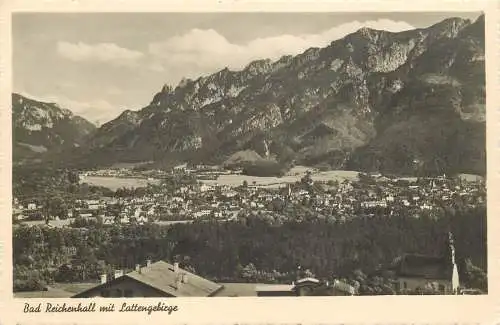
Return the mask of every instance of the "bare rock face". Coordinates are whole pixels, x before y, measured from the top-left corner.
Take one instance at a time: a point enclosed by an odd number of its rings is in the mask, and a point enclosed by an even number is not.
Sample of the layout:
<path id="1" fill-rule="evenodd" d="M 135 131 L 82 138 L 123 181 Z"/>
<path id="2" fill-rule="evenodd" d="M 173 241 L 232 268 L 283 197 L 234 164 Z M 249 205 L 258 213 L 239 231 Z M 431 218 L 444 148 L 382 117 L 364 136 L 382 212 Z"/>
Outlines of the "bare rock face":
<path id="1" fill-rule="evenodd" d="M 85 138 L 95 131 L 96 127 L 91 123 L 83 118 L 75 115 L 69 110 L 61 107 L 54 103 L 46 103 L 30 99 L 18 94 L 12 94 L 12 116 L 13 138 L 13 151 L 14 155 L 13 159 L 15 163 L 25 159 L 32 159 L 42 153 L 60 150 L 64 147 L 72 147 L 79 146 L 84 142 Z"/>
<path id="2" fill-rule="evenodd" d="M 244 73 L 248 75 L 248 79 L 249 79 L 253 76 L 262 75 L 266 74 L 272 71 L 273 67 L 273 62 L 269 59 L 262 59 L 264 60 L 260 60 L 254 61 L 247 65 L 243 71 Z"/>
<path id="3" fill-rule="evenodd" d="M 485 170 L 484 110 L 485 104 L 484 40 L 484 16 L 473 22 L 457 18 L 448 19 L 427 28 L 396 33 L 365 28 L 333 42 L 325 48 L 311 48 L 296 56 L 284 56 L 275 62 L 265 59 L 250 62 L 242 71 L 232 71 L 226 68 L 211 75 L 193 80 L 185 79 L 176 87 L 165 86 L 154 97 L 150 104 L 130 117 L 122 116 L 101 127 L 85 151 L 91 155 L 97 143 L 109 153 L 108 159 L 135 159 L 148 160 L 173 156 L 190 161 L 221 162 L 240 150 L 252 150 L 263 156 L 276 156 L 278 161 L 293 160 L 299 163 L 328 163 L 335 167 L 384 170 L 409 173 L 425 171 L 436 172 L 443 170 L 481 172 Z M 406 142 L 414 144 L 402 151 L 396 148 Z M 415 130 L 425 122 L 425 136 Z M 422 161 L 417 170 L 410 163 L 415 159 Z M 437 144 L 428 146 L 421 145 L 422 139 Z M 450 151 L 462 148 L 463 152 L 452 155 Z M 440 157 L 440 163 L 436 165 L 434 157 Z M 116 155 L 116 148 L 120 148 L 120 155 Z M 448 131 L 439 133 L 439 127 Z"/>

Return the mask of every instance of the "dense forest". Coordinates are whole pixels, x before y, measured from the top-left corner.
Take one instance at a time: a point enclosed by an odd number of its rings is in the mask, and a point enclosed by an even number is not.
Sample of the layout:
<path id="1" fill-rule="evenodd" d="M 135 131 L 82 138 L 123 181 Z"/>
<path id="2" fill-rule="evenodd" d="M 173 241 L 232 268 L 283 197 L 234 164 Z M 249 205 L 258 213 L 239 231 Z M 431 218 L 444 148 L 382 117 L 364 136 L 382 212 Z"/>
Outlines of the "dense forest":
<path id="1" fill-rule="evenodd" d="M 271 161 L 260 161 L 246 162 L 241 164 L 242 170 L 242 174 L 250 176 L 267 177 L 283 177 L 286 173 L 291 167 L 291 164 L 278 162 L 269 160 Z"/>
<path id="2" fill-rule="evenodd" d="M 37 288 L 53 281 L 64 282 L 95 281 L 102 272 L 112 272 L 113 268 L 132 269 L 136 263 L 144 263 L 146 259 L 178 261 L 185 267 L 215 281 L 238 282 L 288 282 L 292 280 L 299 265 L 321 278 L 338 277 L 350 277 L 357 272 L 372 274 L 403 253 L 417 253 L 435 255 L 448 255 L 447 232 L 453 231 L 459 266 L 462 272 L 470 269 L 472 264 L 487 270 L 486 227 L 486 209 L 482 207 L 435 219 L 425 217 L 413 218 L 405 216 L 358 218 L 345 222 L 321 221 L 287 222 L 277 225 L 255 217 L 242 217 L 236 222 L 222 222 L 210 221 L 161 226 L 155 224 L 119 226 L 88 225 L 84 228 L 15 227 L 13 236 L 14 262 L 14 290 L 25 290 Z M 475 282 L 470 284 L 487 290 L 484 271 L 479 278 L 462 274 L 462 280 Z"/>

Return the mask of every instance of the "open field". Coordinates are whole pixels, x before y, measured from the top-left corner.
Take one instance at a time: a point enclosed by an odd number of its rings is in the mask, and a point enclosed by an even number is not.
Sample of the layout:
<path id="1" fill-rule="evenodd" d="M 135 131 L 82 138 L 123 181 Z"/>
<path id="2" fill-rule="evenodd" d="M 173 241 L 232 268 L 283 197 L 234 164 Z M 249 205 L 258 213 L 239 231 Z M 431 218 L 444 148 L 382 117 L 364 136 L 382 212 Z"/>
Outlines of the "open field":
<path id="1" fill-rule="evenodd" d="M 160 180 L 149 180 L 144 178 L 120 177 L 96 176 L 85 176 L 81 181 L 89 184 L 90 185 L 98 186 L 102 186 L 110 189 L 114 191 L 120 188 L 126 187 L 127 188 L 131 188 L 146 187 L 149 183 L 158 184 Z"/>
<path id="2" fill-rule="evenodd" d="M 193 223 L 193 220 L 173 220 L 171 221 L 154 221 L 155 224 L 163 226 L 166 226 L 178 224 L 182 224 Z"/>
<path id="3" fill-rule="evenodd" d="M 240 186 L 246 180 L 250 186 L 254 184 L 260 187 L 277 188 L 290 183 L 294 183 L 300 180 L 306 174 L 308 170 L 312 171 L 311 177 L 315 181 L 323 181 L 336 180 L 340 182 L 347 179 L 352 180 L 358 179 L 358 171 L 347 171 L 339 170 L 319 172 L 315 172 L 310 168 L 302 166 L 296 166 L 289 171 L 284 177 L 263 177 L 240 175 L 221 175 L 215 180 L 201 180 L 202 183 L 213 185 L 226 185 L 232 187 Z M 107 187 L 113 191 L 123 187 L 130 188 L 145 187 L 149 183 L 159 184 L 159 180 L 150 180 L 143 178 L 122 177 L 102 176 L 87 176 L 81 181 L 91 185 Z"/>
<path id="4" fill-rule="evenodd" d="M 468 182 L 472 182 L 483 181 L 486 179 L 483 176 L 471 174 L 459 174 L 458 177 L 463 180 Z"/>
<path id="5" fill-rule="evenodd" d="M 50 220 L 48 225 L 56 228 L 60 228 L 69 226 L 74 220 L 74 218 L 67 218 L 69 219 L 57 220 Z M 41 226 L 46 224 L 46 220 L 37 220 L 35 221 L 22 221 L 21 223 L 24 225 L 32 227 L 33 226 Z"/>
<path id="6" fill-rule="evenodd" d="M 217 180 L 202 180 L 203 183 L 213 185 L 217 184 L 220 185 L 225 185 L 233 187 L 241 186 L 245 180 L 250 185 L 256 184 L 255 186 L 271 188 L 278 188 L 290 183 L 294 183 L 300 180 L 307 172 L 308 168 L 299 168 L 293 169 L 286 175 L 282 177 L 263 177 L 240 175 L 220 175 Z M 334 180 L 341 182 L 347 179 L 350 180 L 354 180 L 358 178 L 358 172 L 354 171 L 348 171 L 337 170 L 333 171 L 317 172 L 311 174 L 312 181 L 325 181 Z"/>
<path id="7" fill-rule="evenodd" d="M 119 162 L 113 164 L 112 167 L 113 168 L 120 168 L 129 169 L 143 166 L 154 163 L 153 161 L 146 161 L 142 162 L 137 162 L 133 163 Z"/>

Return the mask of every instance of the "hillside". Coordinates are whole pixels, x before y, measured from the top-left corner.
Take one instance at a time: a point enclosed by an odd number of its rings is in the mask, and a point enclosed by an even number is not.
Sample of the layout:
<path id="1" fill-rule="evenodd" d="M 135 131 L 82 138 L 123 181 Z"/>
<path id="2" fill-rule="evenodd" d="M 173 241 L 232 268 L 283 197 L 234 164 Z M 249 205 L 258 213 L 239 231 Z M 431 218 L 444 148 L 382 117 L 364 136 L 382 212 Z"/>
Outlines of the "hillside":
<path id="1" fill-rule="evenodd" d="M 12 94 L 12 116 L 13 138 L 13 162 L 18 163 L 35 160 L 47 154 L 58 152 L 67 147 L 77 147 L 81 145 L 85 142 L 85 138 L 91 134 L 96 128 L 93 124 L 81 117 L 75 116 L 72 112 L 53 103 L 46 103 L 33 100 L 18 94 Z"/>
<path id="2" fill-rule="evenodd" d="M 262 60 L 251 62 L 241 71 L 222 70 L 195 80 L 186 79 L 174 88 L 166 84 L 153 98 L 150 104 L 136 112 L 128 111 L 101 127 L 87 144 L 66 156 L 82 165 L 97 164 L 103 165 L 127 161 L 180 161 L 222 163 L 238 152 L 250 150 L 265 158 L 271 157 L 283 163 L 292 161 L 302 164 L 325 164 L 337 169 L 377 170 L 405 174 L 463 172 L 484 174 L 486 170 L 485 127 L 485 96 L 484 15 L 474 22 L 452 17 L 430 27 L 397 33 L 363 28 L 322 48 L 311 48 L 296 56 L 285 56 L 276 61 Z"/>

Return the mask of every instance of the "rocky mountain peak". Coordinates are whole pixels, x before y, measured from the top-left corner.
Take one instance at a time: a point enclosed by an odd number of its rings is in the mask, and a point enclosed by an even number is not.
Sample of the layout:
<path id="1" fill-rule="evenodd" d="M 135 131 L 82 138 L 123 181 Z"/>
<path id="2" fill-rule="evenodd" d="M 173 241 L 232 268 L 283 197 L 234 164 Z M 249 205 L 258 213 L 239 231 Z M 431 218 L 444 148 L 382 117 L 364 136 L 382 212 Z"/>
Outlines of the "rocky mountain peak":
<path id="1" fill-rule="evenodd" d="M 278 60 L 272 64 L 274 70 L 276 70 L 285 67 L 289 65 L 293 62 L 294 57 L 291 55 L 285 55 L 281 57 Z"/>
<path id="2" fill-rule="evenodd" d="M 480 24 L 484 24 L 485 22 L 485 15 L 483 12 L 482 14 L 478 16 L 478 17 L 474 23 Z"/>
<path id="3" fill-rule="evenodd" d="M 162 87 L 161 92 L 161 93 L 165 94 L 169 94 L 173 92 L 173 87 L 167 84 L 166 84 Z"/>
<path id="4" fill-rule="evenodd" d="M 126 109 L 115 119 L 106 123 L 103 124 L 100 129 L 103 129 L 112 128 L 119 124 L 137 124 L 140 120 L 140 112 L 134 111 L 127 109 Z"/>
<path id="5" fill-rule="evenodd" d="M 471 22 L 469 19 L 465 19 L 456 17 L 454 18 L 449 18 L 444 20 L 429 27 L 430 34 L 435 38 L 440 38 L 444 37 L 449 38 L 454 38 L 458 35 L 461 30 L 471 24 Z"/>
<path id="6" fill-rule="evenodd" d="M 138 114 L 137 112 L 128 109 L 126 110 L 125 110 L 120 114 L 119 118 L 128 119 L 135 118 Z"/>
<path id="7" fill-rule="evenodd" d="M 186 87 L 193 82 L 193 80 L 189 78 L 183 77 L 179 83 L 177 87 L 178 88 L 184 88 Z"/>
<path id="8" fill-rule="evenodd" d="M 480 42 L 484 44 L 485 24 L 485 16 L 486 15 L 482 14 L 471 24 L 462 30 L 463 36 L 468 37 L 472 37 L 476 39 Z"/>
<path id="9" fill-rule="evenodd" d="M 220 75 L 225 75 L 231 72 L 228 67 L 225 67 L 218 72 L 216 73 Z"/>
<path id="10" fill-rule="evenodd" d="M 26 127 L 30 127 L 27 125 L 32 123 L 34 128 L 41 128 L 43 127 L 50 128 L 58 121 L 65 119 L 71 119 L 74 115 L 70 110 L 60 107 L 57 103 L 52 103 L 37 101 L 27 98 L 19 94 L 14 93 L 12 96 L 13 109 L 16 109 L 13 113 L 14 123 L 24 123 Z"/>
<path id="11" fill-rule="evenodd" d="M 325 163 L 334 168 L 414 172 L 411 162 L 418 158 L 428 170 L 445 168 L 449 170 L 484 171 L 484 139 L 480 137 L 484 122 L 477 118 L 484 109 L 484 37 L 481 33 L 481 18 L 474 23 L 460 18 L 451 18 L 430 27 L 398 33 L 363 28 L 323 48 L 312 47 L 297 56 L 286 55 L 273 62 L 268 59 L 251 61 L 242 71 L 231 71 L 227 68 L 195 80 L 185 79 L 173 90 L 165 86 L 147 107 L 130 115 L 126 123 L 117 123 L 117 127 L 100 130 L 99 136 L 106 140 L 94 142 L 105 145 L 113 161 L 116 146 L 120 148 L 120 159 L 135 159 L 150 160 L 159 155 L 161 159 L 174 155 L 178 159 L 219 162 L 239 151 L 249 150 L 280 161 L 294 161 L 303 164 Z M 454 158 L 446 159 L 443 167 L 434 159 L 444 155 Z M 460 154 L 452 153 L 450 148 L 460 148 Z"/>
<path id="12" fill-rule="evenodd" d="M 355 34 L 357 34 L 361 36 L 370 40 L 376 40 L 380 35 L 380 34 L 384 33 L 384 31 L 371 28 L 367 27 L 362 27 L 356 31 Z"/>
<path id="13" fill-rule="evenodd" d="M 260 59 L 262 60 L 257 60 L 253 61 L 250 63 L 244 68 L 243 72 L 248 73 L 255 76 L 256 75 L 265 74 L 269 72 L 272 68 L 272 61 L 269 59 Z"/>
<path id="14" fill-rule="evenodd" d="M 15 93 L 12 96 L 12 113 L 13 135 L 14 160 L 30 159 L 43 152 L 61 149 L 63 145 L 70 146 L 81 144 L 84 138 L 94 132 L 96 128 L 93 124 L 81 117 L 74 115 L 70 110 L 63 108 L 56 104 L 34 100 Z"/>

